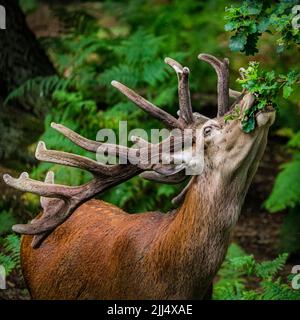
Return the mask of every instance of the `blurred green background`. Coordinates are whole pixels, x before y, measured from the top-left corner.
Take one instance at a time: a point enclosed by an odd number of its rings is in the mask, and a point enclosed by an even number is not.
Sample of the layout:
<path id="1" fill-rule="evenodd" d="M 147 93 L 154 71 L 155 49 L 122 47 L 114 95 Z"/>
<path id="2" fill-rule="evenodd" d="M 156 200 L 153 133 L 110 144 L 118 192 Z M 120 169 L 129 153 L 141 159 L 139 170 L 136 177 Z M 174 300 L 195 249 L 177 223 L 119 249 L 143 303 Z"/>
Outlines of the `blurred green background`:
<path id="1" fill-rule="evenodd" d="M 100 1 L 52 1 L 22 0 L 18 1 L 1 1 L 15 22 L 0 39 L 0 106 L 1 110 L 0 121 L 0 173 L 8 172 L 16 176 L 22 171 L 29 171 L 33 178 L 42 179 L 50 168 L 55 172 L 56 182 L 71 185 L 81 185 L 91 177 L 88 173 L 72 168 L 38 162 L 33 158 L 37 141 L 44 140 L 49 149 L 56 149 L 93 157 L 50 128 L 51 121 L 66 125 L 86 137 L 94 140 L 100 127 L 118 129 L 119 120 L 127 120 L 129 129 L 139 128 L 150 129 L 162 126 L 129 102 L 109 84 L 115 78 L 135 90 L 160 107 L 175 115 L 178 109 L 177 80 L 174 74 L 163 61 L 168 55 L 191 69 L 190 83 L 193 109 L 213 118 L 216 113 L 216 76 L 212 68 L 197 59 L 197 55 L 203 52 L 230 59 L 231 88 L 241 90 L 237 82 L 239 67 L 246 67 L 249 61 L 259 61 L 263 69 L 285 74 L 292 70 L 300 71 L 299 56 L 300 32 L 291 27 L 291 9 L 298 1 L 231 1 L 158 0 Z M 300 93 L 298 85 L 288 99 L 278 98 L 279 110 L 276 122 L 272 129 L 266 153 L 247 197 L 240 220 L 235 230 L 228 255 L 215 281 L 214 299 L 300 299 L 300 292 L 291 288 L 291 268 L 300 262 Z M 9 272 L 9 289 L 0 293 L 0 297 L 11 299 L 27 299 L 28 295 L 21 276 L 19 258 L 19 237 L 11 232 L 11 225 L 31 219 L 40 211 L 39 198 L 29 193 L 22 194 L 5 186 L 1 178 L 0 185 L 0 262 Z M 156 184 L 136 177 L 103 194 L 100 198 L 115 204 L 132 213 L 159 209 L 165 212 L 172 208 L 170 200 L 182 187 Z"/>

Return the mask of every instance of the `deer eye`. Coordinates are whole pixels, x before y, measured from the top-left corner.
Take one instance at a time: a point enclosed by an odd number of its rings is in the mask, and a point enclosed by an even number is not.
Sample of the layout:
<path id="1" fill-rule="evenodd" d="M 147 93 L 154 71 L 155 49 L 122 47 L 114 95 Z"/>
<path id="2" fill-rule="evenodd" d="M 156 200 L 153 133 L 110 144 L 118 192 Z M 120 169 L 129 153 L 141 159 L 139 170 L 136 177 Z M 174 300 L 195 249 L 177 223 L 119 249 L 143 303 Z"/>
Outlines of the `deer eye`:
<path id="1" fill-rule="evenodd" d="M 208 126 L 204 128 L 203 131 L 204 136 L 208 136 L 212 131 L 212 126 Z"/>

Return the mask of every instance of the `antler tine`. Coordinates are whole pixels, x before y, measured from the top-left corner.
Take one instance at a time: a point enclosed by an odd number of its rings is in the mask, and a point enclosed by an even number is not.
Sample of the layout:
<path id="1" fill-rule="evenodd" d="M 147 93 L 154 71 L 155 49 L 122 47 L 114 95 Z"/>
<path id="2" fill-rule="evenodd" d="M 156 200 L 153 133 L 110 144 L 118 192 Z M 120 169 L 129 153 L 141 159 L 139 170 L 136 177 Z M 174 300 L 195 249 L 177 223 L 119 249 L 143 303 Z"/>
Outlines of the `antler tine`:
<path id="1" fill-rule="evenodd" d="M 52 122 L 51 127 L 62 134 L 70 140 L 84 149 L 91 152 L 97 152 L 97 150 L 102 144 L 96 141 L 91 140 L 84 137 L 83 137 L 77 133 L 61 124 L 59 124 Z"/>
<path id="2" fill-rule="evenodd" d="M 53 211 L 52 208 L 55 207 L 59 206 L 59 202 L 61 202 L 61 206 L 63 206 L 62 200 L 54 198 L 41 197 L 40 199 L 41 207 L 43 208 L 43 212 L 42 217 L 50 216 L 52 211 Z M 32 242 L 31 244 L 33 248 L 37 248 L 47 237 L 51 232 L 52 231 L 45 231 L 44 233 L 38 234 L 33 237 Z M 48 171 L 45 178 L 44 182 L 47 183 L 54 184 L 54 172 L 50 171 Z M 35 219 L 30 222 L 32 223 L 37 220 Z"/>
<path id="3" fill-rule="evenodd" d="M 107 154 L 121 157 L 133 163 L 142 170 L 160 170 L 162 165 L 151 165 L 151 163 L 156 163 L 156 161 L 161 159 L 162 153 L 164 149 L 164 145 L 170 146 L 170 152 L 175 151 L 179 148 L 181 148 L 182 140 L 176 139 L 172 136 L 170 136 L 158 144 L 153 144 L 148 142 L 140 137 L 132 136 L 131 139 L 138 148 L 136 149 L 131 149 L 124 146 L 117 145 L 92 141 L 81 136 L 72 130 L 61 125 L 52 123 L 52 127 L 57 130 L 78 145 L 90 151 L 94 151 L 95 152 L 100 150 L 107 153 Z M 88 158 L 59 151 L 45 150 L 45 146 L 43 144 L 38 146 L 38 152 L 36 153 L 37 159 L 81 168 L 97 173 L 101 172 L 108 175 L 111 171 L 111 175 L 115 175 L 114 170 L 119 170 L 118 167 L 103 165 Z M 140 158 L 140 162 L 136 162 L 135 155 L 131 154 L 136 150 Z"/>
<path id="4" fill-rule="evenodd" d="M 54 199 L 43 197 L 41 196 L 40 200 L 41 206 L 44 210 L 48 210 L 47 209 L 51 203 Z M 44 182 L 50 184 L 54 184 L 54 172 L 52 171 L 48 171 L 45 178 Z"/>
<path id="5" fill-rule="evenodd" d="M 81 135 L 66 127 L 61 124 L 51 123 L 51 127 L 56 130 L 62 134 L 71 141 L 77 145 L 88 151 L 96 153 L 97 152 L 104 149 L 108 154 L 112 154 L 118 156 L 122 158 L 127 159 L 129 150 L 127 147 L 120 145 L 109 144 L 91 140 L 81 136 Z M 113 151 L 114 153 L 111 152 Z"/>
<path id="6" fill-rule="evenodd" d="M 22 191 L 30 192 L 35 193 L 41 196 L 53 198 L 59 198 L 65 201 L 67 201 L 76 194 L 74 186 L 72 187 L 61 185 L 55 185 L 34 180 L 29 178 L 28 173 L 24 172 L 17 179 L 12 177 L 8 174 L 3 174 L 3 181 L 10 186 Z"/>
<path id="7" fill-rule="evenodd" d="M 132 135 L 130 138 L 130 139 L 134 144 L 140 148 L 149 147 L 151 144 L 147 141 L 138 136 Z"/>
<path id="8" fill-rule="evenodd" d="M 71 141 L 77 145 L 88 151 L 96 153 L 101 151 L 106 153 L 108 155 L 116 156 L 122 158 L 126 160 L 131 159 L 130 154 L 130 148 L 120 145 L 105 143 L 100 142 L 91 140 L 81 136 L 77 133 L 61 124 L 51 123 L 51 127 L 58 131 Z M 102 167 L 98 162 L 97 165 L 98 167 Z M 43 160 L 48 161 L 45 159 L 38 158 L 39 160 Z M 103 167 L 104 171 L 108 167 Z M 76 156 L 77 160 L 78 158 L 80 156 Z M 67 164 L 63 163 L 61 164 Z"/>
<path id="9" fill-rule="evenodd" d="M 61 224 L 67 219 L 74 208 L 70 205 L 69 205 L 62 201 L 60 201 L 54 206 L 49 215 L 43 216 L 39 219 L 34 220 L 32 223 L 24 224 L 17 224 L 12 227 L 13 231 L 21 234 L 36 235 L 42 235 L 39 238 L 45 239 L 47 233 L 48 236 L 51 232 L 53 230 Z M 41 242 L 36 239 L 32 244 L 36 247 L 37 242 Z"/>
<path id="10" fill-rule="evenodd" d="M 184 181 L 187 177 L 184 171 L 181 171 L 173 175 L 167 176 L 164 175 L 156 172 L 154 171 L 148 171 L 140 174 L 139 176 L 147 180 L 153 181 L 161 183 L 172 184 L 177 184 Z"/>
<path id="11" fill-rule="evenodd" d="M 182 126 L 178 120 L 168 113 L 161 109 L 156 106 L 142 97 L 138 94 L 126 86 L 119 82 L 114 80 L 111 84 L 138 106 L 142 109 L 150 114 L 154 117 L 162 121 L 167 127 L 172 128 L 178 128 L 183 129 Z"/>
<path id="12" fill-rule="evenodd" d="M 218 116 L 223 116 L 228 110 L 229 112 L 229 60 L 226 58 L 222 61 L 211 55 L 207 54 L 200 54 L 198 57 L 199 59 L 207 62 L 212 65 L 216 72 L 218 76 Z"/>
<path id="13" fill-rule="evenodd" d="M 154 159 L 160 159 L 162 150 L 164 145 L 170 143 L 170 152 L 181 146 L 181 141 L 172 141 L 172 137 L 169 137 L 163 141 L 156 145 L 148 142 L 139 137 L 133 136 L 131 137 L 138 149 L 132 149 L 119 145 L 97 142 L 85 138 L 63 125 L 52 123 L 51 126 L 76 144 L 87 150 L 95 152 L 101 151 L 106 153 L 109 155 L 117 156 L 122 158 L 128 160 L 143 170 L 152 169 L 151 163 L 155 163 Z M 113 175 L 120 171 L 118 165 L 105 165 L 85 157 L 59 151 L 51 150 L 47 150 L 44 143 L 40 142 L 37 147 L 36 156 L 38 160 L 46 161 L 79 168 L 84 169 L 96 174 Z M 140 157 L 140 161 L 136 162 L 135 155 L 131 154 L 136 150 Z"/>
<path id="14" fill-rule="evenodd" d="M 188 68 L 183 66 L 172 58 L 167 57 L 166 59 L 165 57 L 165 63 L 166 63 L 172 67 L 175 71 L 177 75 L 178 79 L 178 93 L 179 99 L 180 117 L 184 120 L 186 124 L 190 124 L 194 123 L 195 120 L 193 114 L 190 95 L 189 84 L 189 74 L 190 72 Z"/>
<path id="15" fill-rule="evenodd" d="M 69 166 L 78 168 L 89 171 L 95 175 L 112 176 L 116 175 L 120 171 L 120 167 L 117 165 L 105 165 L 97 162 L 86 157 L 61 151 L 51 150 L 47 150 L 44 142 L 40 141 L 37 146 L 36 152 L 35 153 L 35 157 L 39 160 Z"/>

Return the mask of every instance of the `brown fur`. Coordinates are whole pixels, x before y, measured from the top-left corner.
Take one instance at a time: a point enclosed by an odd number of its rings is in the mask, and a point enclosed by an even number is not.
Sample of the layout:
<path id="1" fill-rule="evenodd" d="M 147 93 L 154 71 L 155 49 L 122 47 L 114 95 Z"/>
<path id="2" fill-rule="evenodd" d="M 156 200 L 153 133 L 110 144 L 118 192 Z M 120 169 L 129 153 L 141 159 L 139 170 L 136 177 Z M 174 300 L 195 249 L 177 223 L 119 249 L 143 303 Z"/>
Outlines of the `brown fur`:
<path id="1" fill-rule="evenodd" d="M 130 215 L 118 208 L 102 201 L 92 200 L 83 205 L 36 250 L 30 248 L 31 236 L 24 236 L 22 240 L 22 267 L 26 282 L 33 298 L 46 299 L 180 299 L 202 298 L 222 260 L 228 243 L 228 236 L 224 237 L 225 231 L 221 225 L 216 239 L 209 239 L 207 232 L 208 225 L 216 225 L 216 221 L 209 217 L 211 213 L 199 215 L 197 201 L 190 199 L 196 196 L 196 190 L 187 196 L 188 202 L 183 205 L 180 210 L 165 214 L 154 212 L 136 215 Z M 211 250 L 221 245 L 225 249 L 215 255 Z M 206 270 L 200 267 L 205 264 Z"/>

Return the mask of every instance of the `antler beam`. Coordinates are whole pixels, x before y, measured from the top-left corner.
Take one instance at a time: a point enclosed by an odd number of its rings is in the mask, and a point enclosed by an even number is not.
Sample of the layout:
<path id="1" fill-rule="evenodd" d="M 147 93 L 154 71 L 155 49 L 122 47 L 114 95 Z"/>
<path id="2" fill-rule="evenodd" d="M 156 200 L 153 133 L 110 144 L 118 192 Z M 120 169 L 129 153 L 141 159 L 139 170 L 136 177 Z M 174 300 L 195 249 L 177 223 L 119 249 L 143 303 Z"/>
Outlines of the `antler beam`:
<path id="1" fill-rule="evenodd" d="M 114 80 L 111 84 L 138 106 L 145 111 L 149 113 L 154 117 L 160 120 L 169 128 L 179 128 L 183 129 L 183 128 L 179 121 L 171 115 L 164 111 L 145 99 L 135 92 L 126 86 L 119 82 Z"/>
<path id="2" fill-rule="evenodd" d="M 180 171 L 180 172 L 174 175 L 168 176 L 158 173 L 154 171 L 147 171 L 149 172 L 144 172 L 139 175 L 141 177 L 147 180 L 153 181 L 161 183 L 172 184 L 177 184 L 183 182 L 187 177 L 184 171 Z"/>
<path id="3" fill-rule="evenodd" d="M 191 102 L 189 86 L 189 74 L 190 72 L 188 68 L 183 66 L 175 60 L 168 57 L 168 58 L 165 59 L 165 63 L 166 63 L 172 67 L 175 71 L 177 75 L 178 79 L 178 92 L 179 102 L 180 114 L 180 118 L 182 118 L 186 124 L 191 124 L 195 122 L 193 115 L 192 107 Z"/>
<path id="4" fill-rule="evenodd" d="M 218 76 L 218 116 L 222 116 L 228 112 L 229 110 L 229 60 L 226 58 L 222 61 L 211 55 L 207 54 L 200 54 L 198 57 L 199 59 L 209 63 L 211 65 L 212 65 L 216 72 Z"/>

